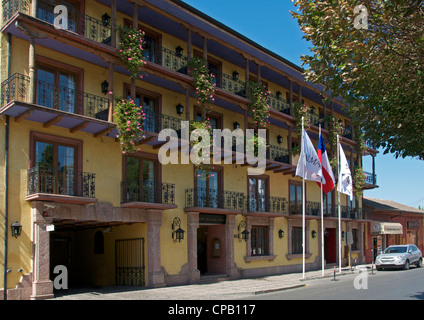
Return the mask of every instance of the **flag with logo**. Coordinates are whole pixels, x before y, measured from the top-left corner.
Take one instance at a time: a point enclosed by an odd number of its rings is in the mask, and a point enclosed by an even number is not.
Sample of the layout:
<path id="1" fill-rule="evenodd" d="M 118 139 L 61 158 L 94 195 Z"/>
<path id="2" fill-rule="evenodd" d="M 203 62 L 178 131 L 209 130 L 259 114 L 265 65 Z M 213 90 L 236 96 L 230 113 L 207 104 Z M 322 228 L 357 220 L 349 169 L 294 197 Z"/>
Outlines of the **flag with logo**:
<path id="1" fill-rule="evenodd" d="M 320 161 L 312 143 L 308 135 L 304 129 L 302 135 L 302 142 L 301 151 L 299 159 L 296 170 L 296 176 L 300 176 L 306 180 L 321 182 L 322 176 L 322 170 Z"/>
<path id="2" fill-rule="evenodd" d="M 353 196 L 353 185 L 351 173 L 347 160 L 342 147 L 340 143 L 339 144 L 339 151 L 340 161 L 339 166 L 340 164 L 340 170 L 337 189 L 338 192 L 349 195 L 352 200 Z"/>
<path id="3" fill-rule="evenodd" d="M 327 194 L 335 187 L 335 180 L 330 162 L 329 161 L 325 146 L 324 141 L 322 134 L 320 134 L 318 148 L 318 157 L 320 161 L 322 169 L 322 172 L 324 179 L 322 183 L 322 188 L 326 195 Z M 317 182 L 318 185 L 321 186 L 321 182 Z"/>

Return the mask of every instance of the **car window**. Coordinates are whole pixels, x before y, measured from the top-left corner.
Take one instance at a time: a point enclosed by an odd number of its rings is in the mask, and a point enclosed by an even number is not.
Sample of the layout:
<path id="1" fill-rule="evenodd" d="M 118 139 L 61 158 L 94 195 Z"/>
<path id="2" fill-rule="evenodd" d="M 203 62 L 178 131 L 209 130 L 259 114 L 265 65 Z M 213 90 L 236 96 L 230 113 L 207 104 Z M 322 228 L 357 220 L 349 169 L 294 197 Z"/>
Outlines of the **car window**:
<path id="1" fill-rule="evenodd" d="M 407 251 L 407 247 L 389 247 L 383 252 L 386 253 L 406 253 Z"/>

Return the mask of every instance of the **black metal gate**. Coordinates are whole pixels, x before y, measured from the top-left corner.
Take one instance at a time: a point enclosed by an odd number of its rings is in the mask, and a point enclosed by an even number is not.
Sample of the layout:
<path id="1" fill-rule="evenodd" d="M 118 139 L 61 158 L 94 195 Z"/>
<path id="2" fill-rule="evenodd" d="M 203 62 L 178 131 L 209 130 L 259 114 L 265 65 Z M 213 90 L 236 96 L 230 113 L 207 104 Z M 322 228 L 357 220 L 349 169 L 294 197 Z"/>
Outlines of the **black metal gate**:
<path id="1" fill-rule="evenodd" d="M 127 286 L 145 286 L 145 271 L 144 248 L 144 238 L 139 238 L 135 239 L 131 239 L 115 240 L 115 257 L 116 279 L 116 285 Z"/>

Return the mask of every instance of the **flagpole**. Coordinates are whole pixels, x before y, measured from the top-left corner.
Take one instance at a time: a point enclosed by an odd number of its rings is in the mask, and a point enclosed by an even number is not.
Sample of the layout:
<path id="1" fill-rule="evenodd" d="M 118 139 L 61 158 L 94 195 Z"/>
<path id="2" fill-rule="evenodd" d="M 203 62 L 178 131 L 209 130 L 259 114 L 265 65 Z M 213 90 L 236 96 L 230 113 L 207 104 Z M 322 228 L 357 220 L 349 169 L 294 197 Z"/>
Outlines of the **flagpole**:
<path id="1" fill-rule="evenodd" d="M 304 119 L 302 116 L 302 138 L 301 142 L 302 142 L 303 157 L 302 161 L 303 165 L 302 189 L 302 237 L 303 263 L 303 269 L 302 267 L 303 273 L 303 280 L 305 277 L 305 177 L 304 179 L 305 173 L 305 161 L 306 157 L 305 153 L 304 124 Z"/>
<path id="2" fill-rule="evenodd" d="M 338 230 L 339 235 L 338 239 L 339 247 L 339 273 L 341 273 L 342 261 L 342 256 L 341 258 L 342 253 L 341 246 L 341 237 L 342 233 L 341 228 L 341 212 L 340 195 L 340 191 L 338 187 Z M 337 158 L 338 178 L 338 184 L 342 183 L 341 182 L 340 171 L 340 150 L 339 135 L 337 135 Z"/>
<path id="3" fill-rule="evenodd" d="M 323 176 L 322 174 L 321 181 L 321 187 L 320 185 L 321 193 L 321 245 L 322 263 L 322 276 L 324 276 L 324 220 L 323 215 L 324 217 L 323 210 L 323 186 L 322 188 L 323 180 Z M 319 125 L 319 140 L 321 137 L 321 125 Z"/>

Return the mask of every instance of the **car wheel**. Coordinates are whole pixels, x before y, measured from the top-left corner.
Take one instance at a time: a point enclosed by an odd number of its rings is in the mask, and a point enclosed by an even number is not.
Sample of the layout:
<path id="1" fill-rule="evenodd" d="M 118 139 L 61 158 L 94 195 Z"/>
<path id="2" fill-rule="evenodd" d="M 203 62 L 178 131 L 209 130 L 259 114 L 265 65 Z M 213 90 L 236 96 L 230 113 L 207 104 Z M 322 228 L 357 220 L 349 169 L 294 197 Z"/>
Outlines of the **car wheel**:
<path id="1" fill-rule="evenodd" d="M 409 266 L 410 266 L 409 260 L 406 260 L 406 261 L 403 268 L 405 270 L 409 270 Z"/>
<path id="2" fill-rule="evenodd" d="M 417 263 L 417 267 L 421 268 L 423 263 L 422 260 L 422 258 L 420 258 Z"/>

